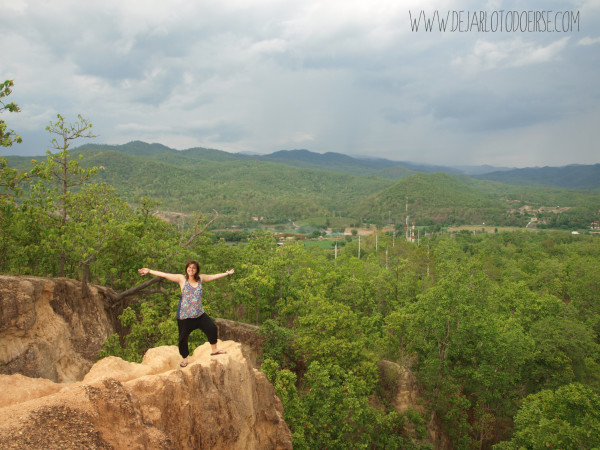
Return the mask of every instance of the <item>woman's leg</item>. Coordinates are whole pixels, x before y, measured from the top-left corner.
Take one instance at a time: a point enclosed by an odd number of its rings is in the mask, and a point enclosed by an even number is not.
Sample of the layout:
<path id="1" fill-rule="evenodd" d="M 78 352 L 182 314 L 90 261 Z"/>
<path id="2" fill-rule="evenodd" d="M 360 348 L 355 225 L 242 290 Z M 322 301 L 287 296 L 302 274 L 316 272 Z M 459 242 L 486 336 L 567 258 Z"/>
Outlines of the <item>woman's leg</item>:
<path id="1" fill-rule="evenodd" d="M 189 356 L 189 352 L 188 339 L 191 332 L 195 329 L 193 325 L 193 319 L 185 319 L 181 320 L 177 320 L 179 334 L 178 343 L 179 351 L 181 356 L 185 359 Z"/>
<path id="2" fill-rule="evenodd" d="M 217 349 L 218 333 L 218 329 L 214 322 L 208 315 L 209 314 L 203 313 L 199 318 L 199 327 L 206 335 L 208 340 L 211 345 L 212 354 L 222 353 Z"/>

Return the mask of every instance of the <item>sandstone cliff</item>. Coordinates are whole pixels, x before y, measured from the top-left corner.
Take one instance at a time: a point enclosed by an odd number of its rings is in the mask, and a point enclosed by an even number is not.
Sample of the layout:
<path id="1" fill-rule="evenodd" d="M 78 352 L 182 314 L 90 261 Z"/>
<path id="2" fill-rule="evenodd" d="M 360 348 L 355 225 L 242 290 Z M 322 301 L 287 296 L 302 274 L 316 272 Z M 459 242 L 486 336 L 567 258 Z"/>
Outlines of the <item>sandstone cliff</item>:
<path id="1" fill-rule="evenodd" d="M 251 363 L 256 368 L 260 368 L 260 356 L 262 356 L 262 345 L 264 341 L 264 337 L 259 334 L 259 327 L 254 325 L 234 321 L 215 317 L 214 321 L 217 326 L 219 338 L 223 340 L 232 340 L 241 343 L 244 355 Z"/>
<path id="2" fill-rule="evenodd" d="M 67 448 L 164 449 L 171 448 L 194 449 L 261 449 L 292 448 L 291 434 L 282 417 L 282 406 L 271 385 L 262 373 L 253 368 L 242 352 L 241 344 L 231 341 L 220 342 L 219 347 L 227 351 L 225 355 L 211 356 L 209 343 L 198 347 L 190 358 L 190 364 L 185 369 L 178 366 L 181 359 L 175 346 L 154 348 L 147 352 L 141 364 L 130 363 L 115 357 L 106 358 L 95 364 L 80 383 L 60 384 L 41 379 L 36 380 L 18 375 L 0 375 L 0 443 L 2 448 Z"/>
<path id="3" fill-rule="evenodd" d="M 22 276 L 0 276 L 0 374 L 21 374 L 30 377 L 42 377 L 58 383 L 81 381 L 95 361 L 105 339 L 116 331 L 117 324 L 116 317 L 121 311 L 110 309 L 110 299 L 102 287 L 88 285 L 88 295 L 83 297 L 80 281 L 63 278 L 49 278 Z M 254 367 L 258 367 L 257 359 L 261 351 L 262 337 L 258 333 L 258 327 L 229 320 L 217 318 L 215 322 L 219 330 L 219 337 L 224 340 L 234 340 L 243 344 L 244 354 Z"/>
<path id="4" fill-rule="evenodd" d="M 109 303 L 103 291 L 90 285 L 87 297 L 82 297 L 80 282 L 64 278 L 49 278 L 0 276 L 0 373 L 7 374 L 19 373 L 31 377 L 42 377 L 57 382 L 70 382 L 81 380 L 97 358 L 103 343 L 109 335 L 115 332 L 115 322 L 109 307 Z"/>
<path id="5" fill-rule="evenodd" d="M 404 413 L 410 409 L 416 411 L 422 415 L 426 414 L 426 409 L 416 377 L 410 369 L 393 362 L 385 360 L 381 360 L 378 364 L 379 372 L 379 390 L 382 395 L 397 412 Z M 449 449 L 453 448 L 447 436 L 443 433 L 441 424 L 439 418 L 432 412 L 430 412 L 427 424 L 427 431 L 428 439 L 433 445 L 435 449 Z M 415 431 L 409 428 L 408 432 L 412 435 Z"/>

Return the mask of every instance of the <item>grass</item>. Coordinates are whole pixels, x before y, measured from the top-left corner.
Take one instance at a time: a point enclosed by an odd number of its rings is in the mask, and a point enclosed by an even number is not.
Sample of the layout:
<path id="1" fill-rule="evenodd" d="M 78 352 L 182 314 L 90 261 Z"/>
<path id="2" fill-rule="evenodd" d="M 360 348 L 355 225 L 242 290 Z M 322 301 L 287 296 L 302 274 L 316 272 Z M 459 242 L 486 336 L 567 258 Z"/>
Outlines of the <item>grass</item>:
<path id="1" fill-rule="evenodd" d="M 307 240 L 303 241 L 305 248 L 315 247 L 319 247 L 323 249 L 330 250 L 334 249 L 333 245 L 334 241 L 332 240 L 324 239 L 320 240 L 316 239 L 318 240 Z"/>
<path id="2" fill-rule="evenodd" d="M 496 226 L 474 225 L 462 225 L 464 226 L 453 227 L 449 227 L 444 231 L 451 232 L 456 232 L 464 230 L 475 232 L 481 232 L 492 233 L 499 232 L 523 230 L 532 231 L 538 231 L 537 229 L 533 228 L 516 227 L 504 226 Z"/>
<path id="3" fill-rule="evenodd" d="M 299 220 L 295 221 L 297 226 L 320 227 L 324 227 L 327 225 L 328 228 L 345 228 L 349 227 L 357 222 L 357 218 L 323 216 L 319 216 Z"/>

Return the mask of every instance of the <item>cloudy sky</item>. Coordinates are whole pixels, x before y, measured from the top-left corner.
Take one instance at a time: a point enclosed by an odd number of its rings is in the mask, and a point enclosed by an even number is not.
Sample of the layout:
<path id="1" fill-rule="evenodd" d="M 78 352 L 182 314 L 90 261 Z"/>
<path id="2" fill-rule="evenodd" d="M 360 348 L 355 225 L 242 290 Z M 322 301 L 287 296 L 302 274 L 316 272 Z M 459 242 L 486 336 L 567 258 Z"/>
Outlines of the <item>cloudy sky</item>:
<path id="1" fill-rule="evenodd" d="M 514 167 L 600 163 L 600 0 L 523 1 L 277 0 L 138 0 L 104 0 L 98 3 L 75 0 L 0 0 L 0 80 L 13 79 L 15 84 L 11 98 L 23 111 L 1 116 L 24 140 L 23 144 L 1 150 L 0 154 L 41 155 L 49 148 L 50 137 L 45 128 L 58 112 L 72 122 L 80 114 L 93 123 L 98 137 L 89 142 L 116 144 L 137 140 L 183 149 L 200 146 L 235 152 L 269 153 L 283 149 L 304 149 L 445 165 L 484 164 Z M 448 21 L 444 32 L 439 19 Z M 427 19 L 434 27 L 425 29 Z"/>

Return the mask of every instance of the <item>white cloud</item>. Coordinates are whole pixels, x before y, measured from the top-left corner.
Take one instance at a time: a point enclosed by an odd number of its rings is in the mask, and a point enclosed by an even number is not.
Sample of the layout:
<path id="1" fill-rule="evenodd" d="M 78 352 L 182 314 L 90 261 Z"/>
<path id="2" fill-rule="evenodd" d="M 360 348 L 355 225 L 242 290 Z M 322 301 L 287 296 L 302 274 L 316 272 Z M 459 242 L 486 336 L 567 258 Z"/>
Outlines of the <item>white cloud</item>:
<path id="1" fill-rule="evenodd" d="M 600 37 L 594 38 L 588 37 L 587 37 L 580 39 L 577 43 L 577 45 L 586 46 L 594 45 L 596 44 L 600 44 Z"/>
<path id="2" fill-rule="evenodd" d="M 537 45 L 520 37 L 498 41 L 492 41 L 477 39 L 470 53 L 464 56 L 458 56 L 452 60 L 452 65 L 461 71 L 469 75 L 476 75 L 481 72 L 485 71 L 519 67 L 553 61 L 559 59 L 571 37 L 568 36 L 554 41 L 547 45 Z"/>
<path id="3" fill-rule="evenodd" d="M 22 0 L 0 0 L 0 10 L 5 12 L 9 11 L 20 14 L 24 13 L 28 6 L 26 1 Z"/>

